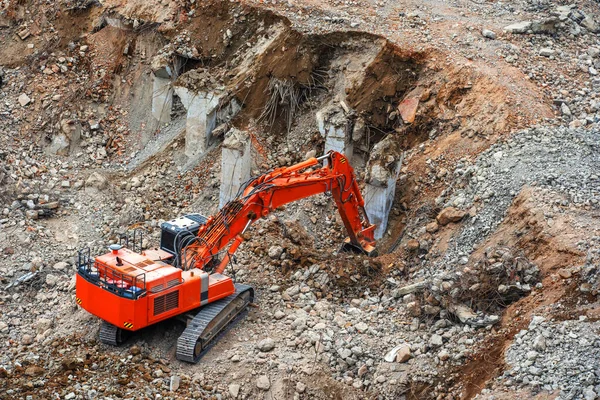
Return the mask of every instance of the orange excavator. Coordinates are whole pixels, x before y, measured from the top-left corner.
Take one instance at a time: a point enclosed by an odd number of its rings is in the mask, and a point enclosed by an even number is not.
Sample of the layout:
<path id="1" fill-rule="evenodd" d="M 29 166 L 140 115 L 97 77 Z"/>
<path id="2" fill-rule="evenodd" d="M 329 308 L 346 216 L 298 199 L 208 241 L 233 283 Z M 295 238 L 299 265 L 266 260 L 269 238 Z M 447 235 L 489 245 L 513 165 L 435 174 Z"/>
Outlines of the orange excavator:
<path id="1" fill-rule="evenodd" d="M 89 249 L 80 250 L 76 280 L 76 302 L 84 309 L 103 320 L 100 330 L 100 341 L 114 345 L 122 343 L 130 333 L 169 318 L 180 317 L 188 324 L 177 342 L 177 359 L 189 362 L 197 362 L 222 334 L 246 313 L 248 305 L 254 301 L 254 291 L 252 287 L 234 282 L 232 278 L 224 275 L 225 268 L 234 260 L 234 254 L 244 239 L 244 234 L 251 224 L 285 204 L 320 193 L 332 193 L 348 235 L 341 249 L 357 251 L 372 256 L 376 255 L 374 232 L 375 226 L 369 223 L 354 172 L 344 155 L 331 151 L 322 157 L 309 159 L 294 166 L 279 168 L 248 181 L 240 190 L 240 194 L 213 216 L 206 218 L 198 214 L 187 215 L 161 224 L 160 248 L 141 250 L 142 238 L 134 233 L 133 239 L 109 246 L 110 252 L 91 259 Z"/>

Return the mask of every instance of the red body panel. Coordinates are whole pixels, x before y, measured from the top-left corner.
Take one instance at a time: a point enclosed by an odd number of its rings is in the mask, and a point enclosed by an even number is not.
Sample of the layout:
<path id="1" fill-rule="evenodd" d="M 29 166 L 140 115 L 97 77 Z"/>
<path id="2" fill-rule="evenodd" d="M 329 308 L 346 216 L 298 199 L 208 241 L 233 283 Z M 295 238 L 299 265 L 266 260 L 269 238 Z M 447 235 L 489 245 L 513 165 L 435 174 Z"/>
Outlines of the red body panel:
<path id="1" fill-rule="evenodd" d="M 228 277 L 218 274 L 209 275 L 198 269 L 183 271 L 162 262 L 151 260 L 157 255 L 156 251 L 137 254 L 127 248 L 119 250 L 97 257 L 92 268 L 94 275 L 78 272 L 76 280 L 76 296 L 78 304 L 92 314 L 118 327 L 129 330 L 137 330 L 147 326 L 228 296 L 235 292 L 233 281 Z"/>

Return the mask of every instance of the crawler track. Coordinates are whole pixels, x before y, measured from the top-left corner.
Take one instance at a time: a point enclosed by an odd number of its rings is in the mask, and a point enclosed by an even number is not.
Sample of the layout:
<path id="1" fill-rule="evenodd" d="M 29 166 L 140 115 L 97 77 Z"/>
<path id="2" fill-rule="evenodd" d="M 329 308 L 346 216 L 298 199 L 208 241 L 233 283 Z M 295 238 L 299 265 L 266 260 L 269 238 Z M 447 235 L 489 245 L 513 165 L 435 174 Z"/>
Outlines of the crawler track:
<path id="1" fill-rule="evenodd" d="M 254 289 L 250 286 L 239 284 L 235 284 L 236 292 L 229 296 L 218 301 L 202 307 L 189 323 L 187 327 L 177 341 L 177 359 L 192 363 L 197 363 L 202 357 L 218 340 L 227 331 L 246 315 L 248 305 L 254 301 Z"/>
<path id="2" fill-rule="evenodd" d="M 129 336 L 130 332 L 117 327 L 105 321 L 103 321 L 100 329 L 99 336 L 100 341 L 103 343 L 115 346 L 119 345 L 126 341 Z"/>

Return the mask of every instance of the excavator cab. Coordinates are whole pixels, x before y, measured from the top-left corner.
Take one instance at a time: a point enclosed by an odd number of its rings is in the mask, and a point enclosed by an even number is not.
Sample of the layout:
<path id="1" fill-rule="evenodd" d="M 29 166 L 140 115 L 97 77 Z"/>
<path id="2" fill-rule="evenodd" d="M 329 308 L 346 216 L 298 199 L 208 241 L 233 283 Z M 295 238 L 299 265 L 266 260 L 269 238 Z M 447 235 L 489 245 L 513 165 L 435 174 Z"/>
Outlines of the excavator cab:
<path id="1" fill-rule="evenodd" d="M 206 224 L 207 218 L 200 214 L 188 214 L 169 221 L 161 223 L 161 228 L 160 249 L 172 255 L 173 259 L 172 263 L 176 266 L 181 266 L 182 262 L 182 254 L 185 248 L 196 240 L 200 228 Z"/>

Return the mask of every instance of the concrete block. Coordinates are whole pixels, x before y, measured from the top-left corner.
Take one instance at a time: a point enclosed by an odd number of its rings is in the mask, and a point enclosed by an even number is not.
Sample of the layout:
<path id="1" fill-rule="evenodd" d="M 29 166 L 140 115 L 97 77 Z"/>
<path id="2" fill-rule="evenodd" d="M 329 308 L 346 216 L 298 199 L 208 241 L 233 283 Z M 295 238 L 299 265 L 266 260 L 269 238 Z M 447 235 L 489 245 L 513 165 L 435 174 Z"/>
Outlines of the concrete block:
<path id="1" fill-rule="evenodd" d="M 153 118 L 159 125 L 165 123 L 170 122 L 171 120 L 172 101 L 173 91 L 170 79 L 157 76 L 154 76 L 153 86 L 152 107 L 152 114 Z"/>
<path id="2" fill-rule="evenodd" d="M 376 229 L 374 233 L 375 239 L 381 239 L 387 230 L 388 217 L 392 207 L 395 194 L 395 178 L 390 177 L 387 186 L 380 186 L 367 183 L 365 187 L 363 196 L 365 200 L 365 210 L 370 222 L 376 225 Z"/>
<path id="3" fill-rule="evenodd" d="M 185 155 L 191 158 L 200 155 L 205 152 L 209 144 L 212 131 L 217 125 L 217 117 L 219 102 L 223 94 L 206 91 L 197 91 L 191 90 L 185 87 L 176 86 L 175 90 L 187 111 L 186 126 Z"/>
<path id="4" fill-rule="evenodd" d="M 352 134 L 350 129 L 351 121 L 346 117 L 346 113 L 342 107 L 336 105 L 332 106 L 330 105 L 321 110 L 317 111 L 316 116 L 317 126 L 321 134 L 325 139 L 324 152 L 325 154 L 331 150 L 339 152 L 351 158 L 353 153 Z"/>
<path id="5" fill-rule="evenodd" d="M 226 136 L 222 146 L 222 158 L 221 181 L 219 201 L 219 207 L 223 207 L 226 203 L 236 197 L 240 188 L 251 176 L 251 165 L 252 161 L 251 154 L 251 143 L 249 135 L 245 132 L 233 128 Z"/>
<path id="6" fill-rule="evenodd" d="M 385 233 L 387 229 L 388 219 L 394 200 L 396 184 L 402 163 L 402 153 L 392 134 L 385 139 L 375 145 L 371 153 L 369 161 L 367 165 L 366 184 L 363 195 L 365 202 L 365 210 L 371 223 L 376 224 L 376 229 L 374 233 L 375 239 L 380 239 Z"/>

